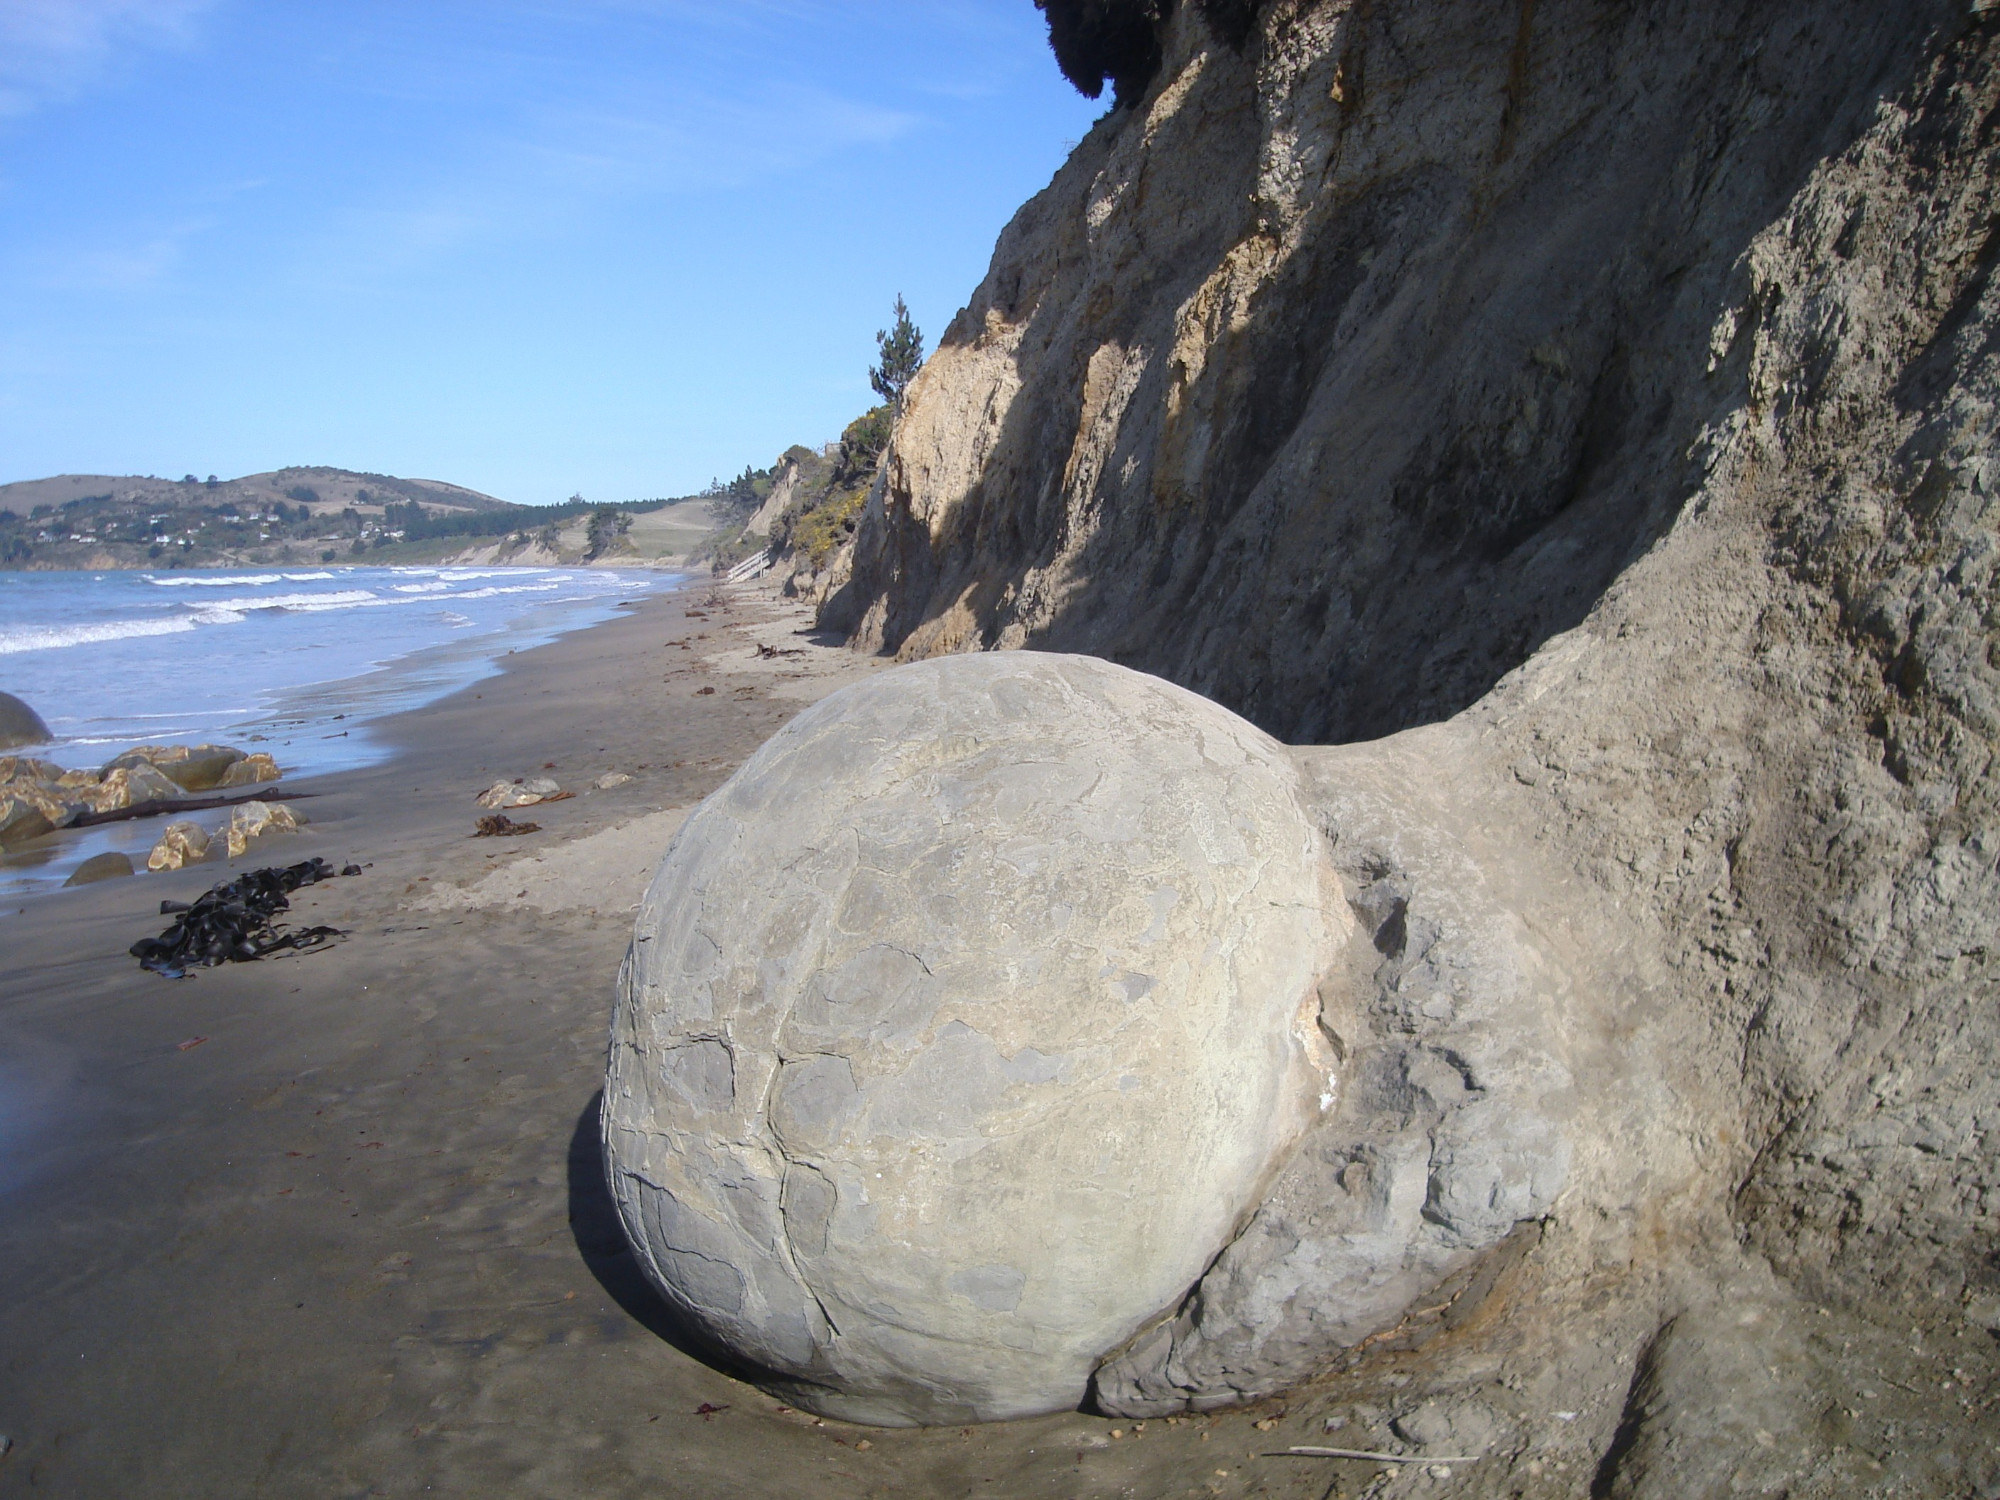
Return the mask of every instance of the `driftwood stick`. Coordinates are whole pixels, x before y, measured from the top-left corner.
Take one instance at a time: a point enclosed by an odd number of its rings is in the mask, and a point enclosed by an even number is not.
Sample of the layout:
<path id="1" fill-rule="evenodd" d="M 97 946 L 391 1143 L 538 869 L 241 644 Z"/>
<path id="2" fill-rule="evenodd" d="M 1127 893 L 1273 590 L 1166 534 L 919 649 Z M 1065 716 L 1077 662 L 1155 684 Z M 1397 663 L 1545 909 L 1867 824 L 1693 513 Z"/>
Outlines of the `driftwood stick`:
<path id="1" fill-rule="evenodd" d="M 1402 1464 L 1453 1464 L 1477 1461 L 1478 1456 L 1422 1455 L 1403 1455 L 1363 1450 L 1309 1446 L 1295 1446 L 1287 1449 L 1287 1455 L 1269 1455 L 1274 1456 L 1300 1456 L 1340 1458 Z"/>
<path id="2" fill-rule="evenodd" d="M 87 827 L 118 821 L 237 805 L 249 801 L 284 801 L 308 799 L 318 794 L 304 792 L 274 791 L 251 791 L 239 795 L 186 799 L 154 799 L 123 808 L 83 814 L 65 827 Z"/>

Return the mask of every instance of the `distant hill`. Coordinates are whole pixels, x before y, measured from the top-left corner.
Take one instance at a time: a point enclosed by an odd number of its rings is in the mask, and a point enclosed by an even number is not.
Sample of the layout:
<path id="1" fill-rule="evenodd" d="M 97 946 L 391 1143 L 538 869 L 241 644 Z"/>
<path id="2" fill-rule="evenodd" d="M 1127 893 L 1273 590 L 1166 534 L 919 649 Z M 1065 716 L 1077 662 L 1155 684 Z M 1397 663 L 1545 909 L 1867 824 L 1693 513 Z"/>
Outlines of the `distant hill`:
<path id="1" fill-rule="evenodd" d="M 380 514 L 384 504 L 410 502 L 456 511 L 484 511 L 508 508 L 510 503 L 458 485 L 320 466 L 293 467 L 226 480 L 187 478 L 176 480 L 149 476 L 63 475 L 0 485 L 0 509 L 26 516 L 44 504 L 58 509 L 86 499 L 109 499 L 122 504 L 139 503 L 154 507 L 215 506 L 226 502 L 263 509 L 280 501 L 341 509 L 351 507 L 364 514 Z"/>
<path id="2" fill-rule="evenodd" d="M 231 479 L 69 474 L 0 485 L 0 567 L 40 569 L 279 564 L 358 560 L 361 553 L 398 543 L 413 521 L 420 526 L 468 525 L 480 531 L 504 532 L 499 515 L 534 525 L 543 508 L 520 507 L 457 484 L 303 465 Z"/>
<path id="3" fill-rule="evenodd" d="M 480 549 L 493 560 L 587 560 L 598 555 L 582 524 L 594 506 L 578 497 L 556 506 L 520 506 L 450 483 L 317 466 L 289 468 L 237 478 L 65 475 L 0 485 L 0 567 L 18 569 L 97 569 L 434 561 Z M 644 556 L 624 535 L 632 516 L 669 512 L 646 531 L 653 550 L 683 551 L 713 523 L 711 496 L 629 501 L 615 507 L 629 519 L 614 536 L 614 551 Z"/>

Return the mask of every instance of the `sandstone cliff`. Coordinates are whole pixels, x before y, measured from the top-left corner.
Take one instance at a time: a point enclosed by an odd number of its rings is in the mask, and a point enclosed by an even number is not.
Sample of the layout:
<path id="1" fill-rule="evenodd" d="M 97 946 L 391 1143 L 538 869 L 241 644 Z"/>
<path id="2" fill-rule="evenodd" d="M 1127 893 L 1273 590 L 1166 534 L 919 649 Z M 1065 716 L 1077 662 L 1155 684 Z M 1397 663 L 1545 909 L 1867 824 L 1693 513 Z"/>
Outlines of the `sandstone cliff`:
<path id="1" fill-rule="evenodd" d="M 1313 1311 L 1309 1267 L 1284 1308 L 1232 1301 L 1228 1256 L 1128 1361 L 1111 1398 L 1141 1410 L 1204 1401 L 1351 1346 L 1351 1381 L 1416 1374 L 1446 1417 L 1494 1444 L 1463 1492 L 1688 1495 L 1750 1490 L 1973 1492 L 1996 1482 L 1993 1327 L 2000 1327 L 2000 1038 L 1992 960 L 2000 944 L 1995 420 L 2000 387 L 1994 120 L 2000 117 L 2000 21 L 1965 3 L 1647 6 L 1277 0 L 1234 48 L 1185 7 L 1160 24 L 1158 75 L 1098 126 L 1002 236 L 990 273 L 916 382 L 824 623 L 899 656 L 1021 646 L 1097 653 L 1201 690 L 1307 751 L 1335 847 L 1380 846 L 1351 875 L 1415 881 L 1354 799 L 1397 784 L 1528 934 L 1575 1089 L 1562 1110 L 1574 1154 L 1558 1202 L 1447 1290 L 1467 1311 L 1370 1335 Z M 1417 889 L 1364 912 L 1383 959 L 1365 1032 L 1385 1046 L 1409 1020 Z M 1297 1260 L 1347 1169 L 1336 1161 L 1246 1228 L 1241 1254 Z"/>

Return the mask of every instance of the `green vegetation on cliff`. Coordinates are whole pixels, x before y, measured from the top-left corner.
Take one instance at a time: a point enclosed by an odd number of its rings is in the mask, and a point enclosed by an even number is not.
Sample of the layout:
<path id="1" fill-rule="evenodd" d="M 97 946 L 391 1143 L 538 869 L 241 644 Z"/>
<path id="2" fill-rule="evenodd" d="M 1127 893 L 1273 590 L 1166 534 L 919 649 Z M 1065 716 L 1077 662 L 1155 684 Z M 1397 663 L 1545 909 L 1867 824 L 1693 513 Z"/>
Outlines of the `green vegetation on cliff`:
<path id="1" fill-rule="evenodd" d="M 770 541 L 775 555 L 790 554 L 805 561 L 817 573 L 835 550 L 852 536 L 892 428 L 892 409 L 886 405 L 875 407 L 848 425 L 832 457 L 817 456 L 809 471 L 802 463 L 791 504 L 771 522 Z"/>

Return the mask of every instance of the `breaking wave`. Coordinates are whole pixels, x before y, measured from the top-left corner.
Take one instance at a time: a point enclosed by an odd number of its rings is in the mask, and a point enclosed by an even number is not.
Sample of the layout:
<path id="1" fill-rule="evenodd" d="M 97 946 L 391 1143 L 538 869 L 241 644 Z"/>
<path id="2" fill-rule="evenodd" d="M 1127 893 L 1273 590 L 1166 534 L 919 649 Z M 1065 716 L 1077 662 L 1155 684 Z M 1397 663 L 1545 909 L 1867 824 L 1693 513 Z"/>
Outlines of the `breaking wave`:
<path id="1" fill-rule="evenodd" d="M 212 608 L 228 610 L 283 610 L 305 611 L 348 608 L 405 601 L 385 600 L 368 590 L 348 590 L 328 593 L 304 593 L 269 596 L 256 596 L 216 601 Z"/>
<path id="2" fill-rule="evenodd" d="M 196 616 L 187 615 L 155 620 L 112 622 L 63 626 L 0 628 L 0 655 L 46 650 L 132 638 L 175 634 L 195 630 L 199 622 Z"/>
<path id="3" fill-rule="evenodd" d="M 150 619 L 86 623 L 55 626 L 0 626 L 0 655 L 57 649 L 132 639 L 182 634 L 201 627 L 241 623 L 245 614 L 230 606 L 233 601 L 222 601 L 185 613 Z"/>

